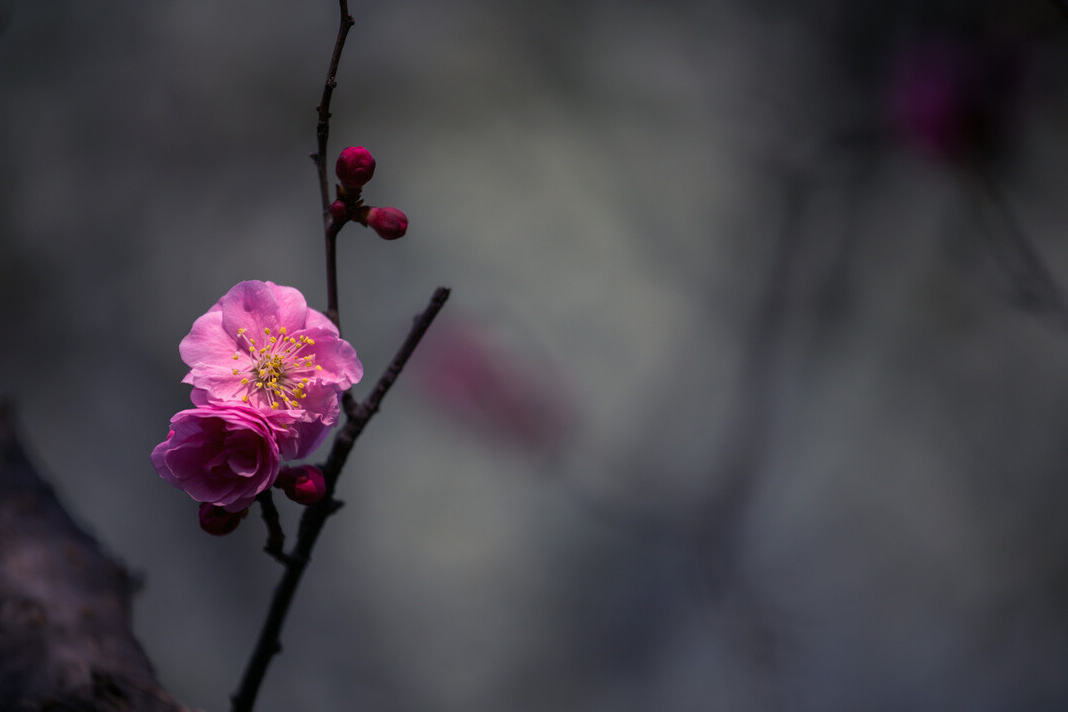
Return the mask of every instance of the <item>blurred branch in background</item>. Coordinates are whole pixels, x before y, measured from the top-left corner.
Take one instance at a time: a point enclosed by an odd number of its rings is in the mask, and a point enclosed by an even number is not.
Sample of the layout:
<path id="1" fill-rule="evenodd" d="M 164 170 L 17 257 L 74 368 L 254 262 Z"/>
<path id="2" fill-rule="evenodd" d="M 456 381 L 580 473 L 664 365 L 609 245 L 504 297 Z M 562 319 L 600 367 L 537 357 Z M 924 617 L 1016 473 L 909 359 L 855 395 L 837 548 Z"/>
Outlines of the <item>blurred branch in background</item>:
<path id="1" fill-rule="evenodd" d="M 13 405 L 0 399 L 0 707 L 6 710 L 92 710 L 96 712 L 135 710 L 146 712 L 189 712 L 161 687 L 150 663 L 133 633 L 131 609 L 137 584 L 125 568 L 102 550 L 98 542 L 73 521 L 28 457 L 18 436 Z"/>

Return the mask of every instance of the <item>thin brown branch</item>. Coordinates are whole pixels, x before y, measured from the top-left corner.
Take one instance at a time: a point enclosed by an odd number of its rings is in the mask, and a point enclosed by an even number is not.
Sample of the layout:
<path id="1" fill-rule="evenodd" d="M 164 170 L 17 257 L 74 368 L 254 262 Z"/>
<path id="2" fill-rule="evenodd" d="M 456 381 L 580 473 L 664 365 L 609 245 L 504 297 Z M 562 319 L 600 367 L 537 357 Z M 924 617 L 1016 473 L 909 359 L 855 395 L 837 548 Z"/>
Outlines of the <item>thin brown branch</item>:
<path id="1" fill-rule="evenodd" d="M 338 328 L 340 334 L 340 328 L 338 304 L 336 247 L 337 243 L 337 235 L 340 230 L 340 224 L 334 222 L 332 218 L 328 218 L 329 224 L 326 229 L 326 270 L 328 301 L 328 306 L 325 314 Z"/>
<path id="2" fill-rule="evenodd" d="M 348 419 L 346 424 L 338 434 L 327 460 L 322 469 L 327 487 L 326 500 L 332 497 L 338 476 L 356 439 L 362 432 L 367 423 L 379 409 L 382 400 L 393 384 L 431 324 L 449 297 L 450 289 L 443 287 L 437 287 L 427 307 L 416 319 L 408 336 L 369 396 L 357 406 L 354 399 L 346 393 L 342 404 Z"/>
<path id="3" fill-rule="evenodd" d="M 333 447 L 322 469 L 327 486 L 327 493 L 320 501 L 306 509 L 301 519 L 296 544 L 285 560 L 285 572 L 274 594 L 268 614 L 238 691 L 232 696 L 232 712 L 251 712 L 259 688 L 271 660 L 281 649 L 280 632 L 304 569 L 310 560 L 313 547 L 327 519 L 341 504 L 333 497 L 337 480 L 357 437 L 380 406 L 382 400 L 393 384 L 448 298 L 450 291 L 440 286 L 434 293 L 427 308 L 417 317 L 407 337 L 369 396 L 358 407 L 350 394 L 346 393 L 342 400 L 348 421 L 335 437 Z"/>
<path id="4" fill-rule="evenodd" d="M 284 552 L 284 543 L 285 539 L 278 511 L 273 499 L 272 491 L 268 489 L 259 494 L 256 499 L 260 505 L 261 511 L 268 533 L 264 551 L 283 564 L 287 563 L 287 557 Z"/>
<path id="5" fill-rule="evenodd" d="M 340 24 L 320 102 L 317 108 L 318 118 L 316 131 L 317 137 L 317 152 L 312 156 L 316 167 L 319 183 L 327 256 L 327 276 L 328 304 L 326 314 L 338 326 L 338 305 L 335 252 L 337 229 L 329 212 L 330 196 L 327 175 L 327 150 L 329 134 L 330 104 L 333 92 L 337 85 L 336 78 L 341 56 L 348 33 L 355 21 L 349 12 L 347 0 L 339 0 Z"/>

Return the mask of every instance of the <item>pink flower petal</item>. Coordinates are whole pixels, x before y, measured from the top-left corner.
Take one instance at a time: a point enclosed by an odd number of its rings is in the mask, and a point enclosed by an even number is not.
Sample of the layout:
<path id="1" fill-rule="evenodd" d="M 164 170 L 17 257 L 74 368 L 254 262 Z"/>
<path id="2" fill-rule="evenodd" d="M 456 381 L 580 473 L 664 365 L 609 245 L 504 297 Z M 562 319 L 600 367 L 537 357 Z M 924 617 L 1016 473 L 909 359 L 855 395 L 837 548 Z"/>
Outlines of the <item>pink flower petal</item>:
<path id="1" fill-rule="evenodd" d="M 220 301 L 222 320 L 222 328 L 225 336 L 236 339 L 240 330 L 244 329 L 255 335 L 260 335 L 265 327 L 276 331 L 279 326 L 278 319 L 279 310 L 274 291 L 266 282 L 246 281 L 235 285 Z"/>
<path id="2" fill-rule="evenodd" d="M 237 344 L 234 338 L 226 333 L 222 327 L 222 311 L 209 311 L 195 321 L 189 333 L 179 344 L 179 352 L 183 361 L 193 369 L 220 363 L 231 358 L 237 350 Z"/>
<path id="3" fill-rule="evenodd" d="M 279 286 L 269 282 L 265 282 L 273 292 L 276 300 L 278 325 L 292 332 L 306 328 L 306 320 L 309 310 L 305 299 L 299 290 L 291 287 Z"/>

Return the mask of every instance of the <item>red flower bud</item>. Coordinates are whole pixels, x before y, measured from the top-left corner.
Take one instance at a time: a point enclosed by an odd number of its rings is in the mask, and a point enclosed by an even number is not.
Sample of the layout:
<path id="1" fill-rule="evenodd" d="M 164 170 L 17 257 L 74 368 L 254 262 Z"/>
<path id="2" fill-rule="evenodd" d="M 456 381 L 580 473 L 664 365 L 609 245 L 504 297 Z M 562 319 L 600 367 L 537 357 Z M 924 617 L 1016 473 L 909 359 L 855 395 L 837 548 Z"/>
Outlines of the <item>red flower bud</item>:
<path id="1" fill-rule="evenodd" d="M 347 219 L 348 213 L 348 208 L 344 201 L 340 200 L 336 200 L 329 205 L 329 212 L 335 221 L 342 221 Z"/>
<path id="2" fill-rule="evenodd" d="M 238 512 L 230 512 L 221 507 L 206 502 L 199 505 L 199 524 L 204 531 L 215 536 L 221 536 L 233 532 L 248 513 L 248 507 Z"/>
<path id="3" fill-rule="evenodd" d="M 375 160 L 369 151 L 362 147 L 358 146 L 345 148 L 341 153 L 336 163 L 335 169 L 338 178 L 344 188 L 349 191 L 356 192 L 373 177 L 376 164 Z"/>
<path id="4" fill-rule="evenodd" d="M 314 466 L 307 465 L 293 468 L 284 468 L 279 474 L 275 482 L 275 487 L 281 488 L 288 498 L 300 504 L 309 505 L 318 501 L 326 494 L 326 484 L 322 472 Z"/>
<path id="5" fill-rule="evenodd" d="M 371 207 L 366 214 L 366 224 L 375 230 L 381 238 L 388 240 L 397 239 L 405 235 L 408 224 L 408 219 L 404 213 L 398 209 L 391 207 Z"/>

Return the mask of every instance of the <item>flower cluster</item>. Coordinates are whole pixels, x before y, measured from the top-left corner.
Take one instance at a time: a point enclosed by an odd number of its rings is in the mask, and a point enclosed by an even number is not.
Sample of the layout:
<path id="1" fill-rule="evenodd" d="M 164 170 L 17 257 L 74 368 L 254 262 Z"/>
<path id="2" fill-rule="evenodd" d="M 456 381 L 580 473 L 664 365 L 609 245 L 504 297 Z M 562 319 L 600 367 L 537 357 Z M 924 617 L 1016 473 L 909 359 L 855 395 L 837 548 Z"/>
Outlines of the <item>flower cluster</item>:
<path id="1" fill-rule="evenodd" d="M 337 198 L 328 208 L 337 226 L 351 220 L 372 228 L 382 239 L 393 240 L 404 236 L 408 226 L 407 216 L 401 210 L 391 207 L 378 207 L 364 205 L 361 195 L 363 186 L 373 177 L 376 165 L 375 159 L 367 149 L 361 146 L 354 147 L 350 146 L 342 151 L 336 163 L 335 170 L 340 184 L 336 187 Z"/>
<path id="2" fill-rule="evenodd" d="M 282 469 L 281 462 L 305 457 L 318 447 L 340 416 L 340 395 L 362 378 L 362 366 L 352 346 L 340 337 L 338 329 L 326 316 L 308 307 L 299 290 L 257 280 L 238 283 L 199 319 L 179 345 L 180 355 L 190 369 L 183 382 L 192 385 L 192 407 L 172 416 L 169 437 L 153 449 L 150 459 L 162 478 L 200 502 L 200 525 L 211 534 L 226 534 L 235 528 L 257 495 L 273 485 L 281 488 L 293 499 L 307 505 L 323 495 L 322 473 L 312 467 Z"/>

